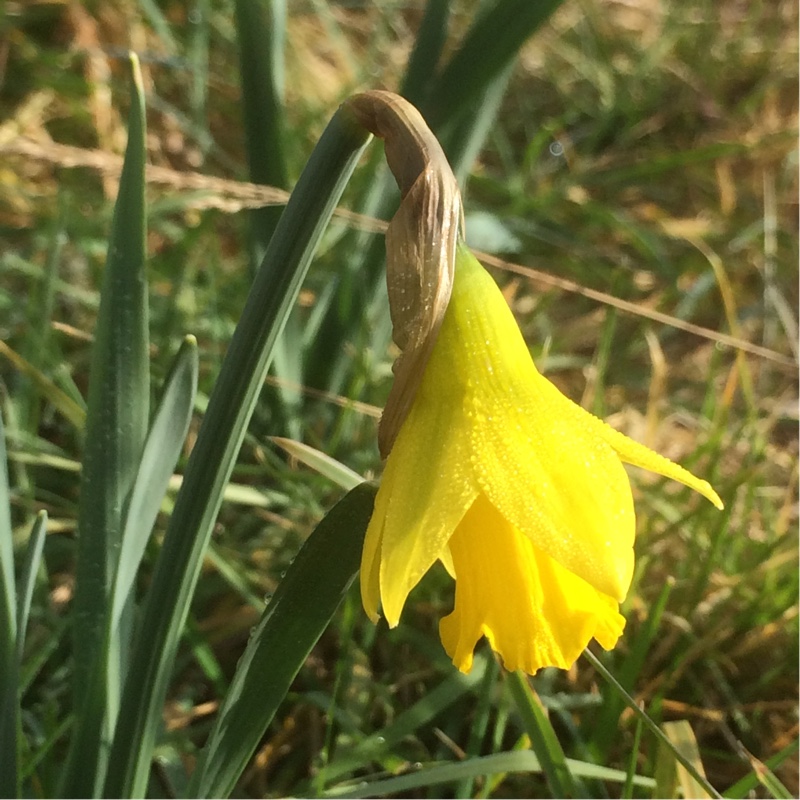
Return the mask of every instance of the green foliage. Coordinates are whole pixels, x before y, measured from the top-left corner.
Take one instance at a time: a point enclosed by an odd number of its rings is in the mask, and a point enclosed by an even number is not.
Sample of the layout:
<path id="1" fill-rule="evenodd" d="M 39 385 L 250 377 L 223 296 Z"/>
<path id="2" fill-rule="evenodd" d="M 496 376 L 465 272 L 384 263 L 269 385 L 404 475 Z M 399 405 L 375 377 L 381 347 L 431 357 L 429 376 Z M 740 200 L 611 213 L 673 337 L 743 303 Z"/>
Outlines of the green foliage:
<path id="1" fill-rule="evenodd" d="M 543 796 L 554 793 L 631 797 L 705 781 L 726 797 L 796 795 L 797 571 L 796 280 L 796 11 L 787 4 L 692 1 L 638 6 L 612 2 L 554 3 L 430 0 L 424 4 L 288 4 L 266 0 L 146 2 L 108 11 L 102 4 L 12 4 L 0 13 L 8 47 L 0 108 L 0 183 L 3 450 L 0 471 L 0 793 L 282 796 Z M 454 671 L 437 640 L 436 622 L 452 605 L 450 582 L 434 570 L 414 593 L 398 630 L 368 624 L 350 583 L 371 490 L 349 495 L 359 525 L 324 516 L 346 488 L 379 472 L 374 421 L 390 385 L 390 333 L 382 283 L 383 239 L 338 215 L 322 230 L 363 141 L 351 141 L 323 180 L 313 167 L 296 189 L 294 220 L 274 245 L 281 206 L 257 207 L 233 177 L 290 188 L 340 101 L 354 90 L 402 87 L 434 124 L 464 182 L 470 243 L 520 265 L 497 272 L 539 365 L 569 396 L 711 480 L 727 504 L 720 515 L 675 486 L 634 473 L 638 528 L 636 578 L 624 612 L 628 628 L 616 651 L 520 682 L 480 652 L 468 677 Z M 17 135 L 118 153 L 122 121 L 129 127 L 128 152 L 118 188 L 113 173 L 69 166 L 76 155 L 43 148 L 35 158 L 11 149 Z M 385 219 L 396 203 L 374 145 L 344 193 L 344 206 Z M 336 580 L 304 595 L 310 559 L 330 563 Z M 717 331 L 765 347 L 771 357 L 741 355 L 712 339 Z M 672 326 L 604 305 L 602 292 L 675 320 Z M 144 78 L 127 100 L 126 49 L 139 48 Z M 289 648 L 277 647 L 296 610 L 309 626 Z M 553 290 L 527 266 L 571 280 L 580 291 Z M 169 171 L 144 187 L 145 146 L 149 161 Z M 695 336 L 686 326 L 710 329 L 712 340 Z M 269 244 L 274 256 L 254 270 Z M 115 746 L 104 788 L 104 763 Z"/>

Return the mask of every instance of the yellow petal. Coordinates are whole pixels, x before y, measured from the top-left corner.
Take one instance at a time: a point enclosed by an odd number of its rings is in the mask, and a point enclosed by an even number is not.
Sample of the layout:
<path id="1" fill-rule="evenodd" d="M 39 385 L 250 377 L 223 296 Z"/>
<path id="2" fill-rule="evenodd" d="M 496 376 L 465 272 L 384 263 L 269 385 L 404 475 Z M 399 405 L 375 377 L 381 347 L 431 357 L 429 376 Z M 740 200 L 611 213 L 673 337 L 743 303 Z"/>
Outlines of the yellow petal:
<path id="1" fill-rule="evenodd" d="M 632 465 L 643 468 L 684 484 L 704 496 L 720 510 L 724 508 L 724 504 L 716 492 L 708 482 L 695 476 L 684 468 L 617 431 L 601 421 L 593 417 L 598 424 L 597 428 L 598 434 L 602 436 L 616 452 L 621 460 Z"/>
<path id="2" fill-rule="evenodd" d="M 386 517 L 388 498 L 388 492 L 381 487 L 378 491 L 372 516 L 366 532 L 359 574 L 360 586 L 363 607 L 368 616 L 374 624 L 379 620 L 380 591 L 380 563 L 384 521 Z"/>
<path id="3" fill-rule="evenodd" d="M 546 555 L 504 519 L 484 495 L 479 495 L 449 542 L 456 573 L 455 611 L 440 622 L 440 634 L 446 650 L 461 671 L 470 671 L 475 644 L 484 634 L 509 670 L 521 669 L 531 674 L 545 666 L 569 668 L 594 636 L 607 650 L 614 646 L 625 624 L 613 599 L 601 593 Z"/>
<path id="4" fill-rule="evenodd" d="M 504 516 L 543 551 L 602 592 L 622 600 L 630 584 L 633 568 L 634 512 L 629 480 L 615 451 L 586 421 L 583 413 L 536 370 L 510 309 L 493 280 L 463 246 L 458 253 L 456 283 L 436 349 L 449 351 L 451 370 L 467 375 L 464 403 L 470 423 L 472 460 L 479 487 Z"/>
<path id="5" fill-rule="evenodd" d="M 468 426 L 460 417 L 457 398 L 450 398 L 454 406 L 436 390 L 442 388 L 438 382 L 430 382 L 427 372 L 414 404 L 398 436 L 386 465 L 367 536 L 370 550 L 365 547 L 364 564 L 371 563 L 380 549 L 380 593 L 384 614 L 390 626 L 396 625 L 408 594 L 434 562 L 442 556 L 451 535 L 478 493 L 470 469 Z M 362 590 L 365 607 L 374 598 L 374 574 L 366 579 L 367 591 Z"/>

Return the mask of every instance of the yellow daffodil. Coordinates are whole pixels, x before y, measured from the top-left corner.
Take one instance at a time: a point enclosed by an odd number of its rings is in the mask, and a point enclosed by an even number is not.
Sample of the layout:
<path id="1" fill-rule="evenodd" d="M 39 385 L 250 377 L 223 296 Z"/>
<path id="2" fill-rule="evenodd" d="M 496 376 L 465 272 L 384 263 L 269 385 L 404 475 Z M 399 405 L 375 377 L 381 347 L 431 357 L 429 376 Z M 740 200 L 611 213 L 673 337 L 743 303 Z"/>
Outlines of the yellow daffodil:
<path id="1" fill-rule="evenodd" d="M 536 369 L 511 312 L 496 284 L 462 243 L 458 243 L 451 297 L 412 400 L 393 441 L 366 538 L 361 567 L 361 592 L 366 613 L 376 622 L 381 606 L 389 626 L 396 627 L 409 592 L 438 559 L 456 580 L 454 611 L 439 623 L 443 645 L 459 670 L 469 671 L 477 641 L 485 635 L 508 669 L 532 673 L 545 666 L 569 667 L 593 637 L 607 650 L 616 644 L 626 623 L 617 608 L 629 589 L 633 570 L 634 513 L 631 489 L 623 462 L 651 470 L 690 486 L 721 508 L 721 500 L 707 482 L 616 431 L 569 400 Z"/>
<path id="2" fill-rule="evenodd" d="M 625 626 L 617 605 L 626 597 L 633 571 L 634 512 L 630 486 L 622 461 L 640 466 L 687 484 L 721 507 L 721 501 L 707 482 L 617 432 L 567 399 L 536 370 L 516 323 L 497 286 L 459 240 L 463 225 L 459 190 L 444 153 L 419 112 L 403 98 L 388 92 L 373 91 L 355 95 L 344 105 L 354 121 L 384 140 L 387 160 L 401 190 L 402 202 L 387 231 L 387 282 L 394 340 L 402 352 L 394 366 L 395 379 L 379 428 L 379 450 L 388 459 L 365 540 L 360 576 L 364 610 L 377 622 L 380 606 L 390 626 L 397 625 L 408 593 L 438 559 L 456 580 L 454 611 L 439 623 L 443 644 L 459 670 L 470 670 L 476 642 L 485 635 L 508 667 L 532 673 L 545 666 L 569 667 L 592 638 L 608 649 L 614 646 Z"/>

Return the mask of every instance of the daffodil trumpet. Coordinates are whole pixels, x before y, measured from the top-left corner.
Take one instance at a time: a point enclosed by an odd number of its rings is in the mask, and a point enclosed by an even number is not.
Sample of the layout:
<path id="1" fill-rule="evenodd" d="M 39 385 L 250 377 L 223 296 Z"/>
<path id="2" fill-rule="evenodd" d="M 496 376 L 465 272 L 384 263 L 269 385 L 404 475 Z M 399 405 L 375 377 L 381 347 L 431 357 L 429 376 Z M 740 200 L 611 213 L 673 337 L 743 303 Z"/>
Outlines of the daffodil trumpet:
<path id="1" fill-rule="evenodd" d="M 454 610 L 439 623 L 444 648 L 460 671 L 470 670 L 476 644 L 484 635 L 508 669 L 531 673 L 549 665 L 568 669 L 593 638 L 604 648 L 613 649 L 625 627 L 618 605 L 625 599 L 633 576 L 635 523 L 632 491 L 623 462 L 647 469 L 688 485 L 722 509 L 720 498 L 707 482 L 615 430 L 568 399 L 537 370 L 512 313 L 496 284 L 464 244 L 460 234 L 461 208 L 456 182 L 438 145 L 417 111 L 405 101 L 388 93 L 371 92 L 349 100 L 368 129 L 387 140 L 387 154 L 404 196 L 387 238 L 389 294 L 396 343 L 402 352 L 395 366 L 395 383 L 378 433 L 382 454 L 387 460 L 364 545 L 360 575 L 362 601 L 369 618 L 377 622 L 380 609 L 391 627 L 397 626 L 409 592 L 438 560 L 455 580 Z"/>

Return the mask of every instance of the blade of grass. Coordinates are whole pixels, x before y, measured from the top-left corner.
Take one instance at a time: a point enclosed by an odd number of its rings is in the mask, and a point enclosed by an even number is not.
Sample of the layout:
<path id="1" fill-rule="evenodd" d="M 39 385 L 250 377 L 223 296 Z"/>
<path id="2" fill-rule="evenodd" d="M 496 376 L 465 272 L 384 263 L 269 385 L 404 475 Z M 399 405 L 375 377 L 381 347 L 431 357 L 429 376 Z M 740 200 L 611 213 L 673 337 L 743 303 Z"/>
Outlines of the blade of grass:
<path id="1" fill-rule="evenodd" d="M 668 600 L 675 582 L 673 578 L 668 578 L 661 590 L 658 599 L 650 607 L 647 619 L 640 633 L 632 644 L 632 648 L 619 670 L 618 683 L 628 692 L 633 691 L 637 677 L 641 672 L 652 643 L 657 633 Z M 597 730 L 613 730 L 617 727 L 618 721 L 626 702 L 625 697 L 618 693 L 604 698 L 604 703 L 597 722 Z M 604 761 L 613 744 L 613 737 L 602 737 L 602 741 L 597 743 L 597 756 L 600 761 Z"/>
<path id="2" fill-rule="evenodd" d="M 476 757 L 480 752 L 482 743 L 487 731 L 492 711 L 492 705 L 493 692 L 499 673 L 499 664 L 497 659 L 493 658 L 489 660 L 478 694 L 478 702 L 476 707 L 474 720 L 470 728 L 469 739 L 465 751 L 468 757 Z M 461 782 L 454 792 L 454 796 L 458 798 L 471 798 L 474 794 L 475 778 L 468 778 Z"/>
<path id="3" fill-rule="evenodd" d="M 620 696 L 624 702 L 653 734 L 659 742 L 667 746 L 673 753 L 676 759 L 698 783 L 709 796 L 716 798 L 722 797 L 707 780 L 682 753 L 676 749 L 661 729 L 633 699 L 625 689 L 589 649 L 583 651 L 583 655 Z"/>
<path id="4" fill-rule="evenodd" d="M 373 508 L 376 488 L 362 483 L 345 496 L 324 518 L 300 550 L 261 618 L 238 665 L 226 699 L 219 712 L 188 789 L 188 797 L 228 797 L 289 688 L 292 681 L 325 628 L 358 572 L 363 539 Z"/>
<path id="5" fill-rule="evenodd" d="M 10 502 L 4 426 L 0 415 L 0 797 L 19 797 L 18 756 L 18 735 L 19 713 L 18 686 L 18 640 L 17 605 L 15 585 L 13 534 L 10 512 Z"/>
<path id="6" fill-rule="evenodd" d="M 289 313 L 316 248 L 345 185 L 370 137 L 340 111 L 333 117 L 312 154 L 274 234 L 225 357 L 188 465 L 144 606 L 129 673 L 136 677 L 125 684 L 120 722 L 115 736 L 105 793 L 114 796 L 143 795 L 170 673 L 203 557 L 233 466 L 270 362 L 274 344 Z"/>
<path id="7" fill-rule="evenodd" d="M 63 792 L 71 796 L 94 796 L 101 784 L 121 689 L 120 665 L 127 663 L 128 643 L 124 635 L 106 643 L 105 629 L 110 608 L 111 583 L 116 572 L 126 503 L 134 480 L 146 434 L 149 411 L 149 357 L 147 285 L 144 270 L 145 248 L 145 117 L 143 87 L 137 58 L 131 53 L 131 94 L 128 142 L 113 219 L 91 360 L 85 449 L 81 476 L 73 620 L 75 709 L 79 709 L 80 733 L 72 738 L 70 754 L 64 774 Z M 98 676 L 96 665 L 102 661 L 105 665 Z"/>
<path id="8" fill-rule="evenodd" d="M 364 480 L 360 475 L 330 456 L 304 443 L 280 437 L 270 437 L 273 442 L 284 450 L 291 456 L 320 474 L 326 477 L 338 486 L 347 490 L 353 489 Z"/>
<path id="9" fill-rule="evenodd" d="M 470 170 L 477 159 L 496 120 L 513 71 L 513 61 L 494 78 L 471 104 L 460 114 L 458 118 L 442 129 L 440 140 L 459 183 L 462 187 L 466 187 Z"/>
<path id="10" fill-rule="evenodd" d="M 77 461 L 56 455 L 46 454 L 36 454 L 17 451 L 9 451 L 9 457 L 11 461 L 48 467 L 67 472 L 80 472 L 81 464 Z M 270 496 L 249 485 L 230 483 L 224 489 L 223 500 L 226 502 L 257 507 L 268 507 L 274 502 Z M 177 492 L 182 484 L 184 478 L 180 475 L 172 475 L 168 483 L 168 490 Z"/>
<path id="11" fill-rule="evenodd" d="M 4 356 L 22 373 L 29 377 L 40 393 L 78 430 L 83 430 L 86 414 L 84 409 L 36 367 L 11 348 L 4 342 L 0 340 L 0 355 Z"/>
<path id="12" fill-rule="evenodd" d="M 448 783 L 455 783 L 462 780 L 501 773 L 540 773 L 542 769 L 535 754 L 528 749 L 511 752 L 503 752 L 455 763 L 441 764 L 422 768 L 408 774 L 382 780 L 363 780 L 357 783 L 334 787 L 322 795 L 327 798 L 362 798 L 394 795 L 407 796 L 413 790 Z M 571 773 L 583 778 L 620 783 L 626 780 L 626 772 L 572 759 L 567 759 L 567 764 Z M 642 788 L 652 788 L 654 781 L 648 778 L 636 776 L 636 785 Z"/>
<path id="13" fill-rule="evenodd" d="M 191 80 L 189 96 L 193 122 L 199 134 L 198 139 L 205 152 L 212 140 L 208 130 L 207 108 L 209 77 L 209 49 L 211 4 L 210 0 L 194 0 L 189 19 L 191 26 L 191 35 L 188 52 Z"/>
<path id="14" fill-rule="evenodd" d="M 750 761 L 753 771 L 747 775 L 723 793 L 724 798 L 743 798 L 751 796 L 754 789 L 760 784 L 766 787 L 774 797 L 792 797 L 791 793 L 787 790 L 774 774 L 774 770 L 781 766 L 788 758 L 796 754 L 800 746 L 800 740 L 796 739 L 787 746 L 764 762 L 759 761 L 750 756 Z M 785 790 L 785 794 L 780 793 Z"/>
<path id="15" fill-rule="evenodd" d="M 49 234 L 49 244 L 42 279 L 39 286 L 30 293 L 28 304 L 28 315 L 30 330 L 30 335 L 23 341 L 21 354 L 29 363 L 39 365 L 43 370 L 61 361 L 58 346 L 52 339 L 52 325 L 55 300 L 55 283 L 64 245 L 67 239 L 63 229 L 64 223 L 64 208 L 63 200 L 59 207 L 59 215 L 54 221 Z M 38 430 L 41 411 L 37 389 L 34 382 L 18 387 L 16 394 L 20 420 L 20 427 L 25 430 L 34 431 Z"/>
<path id="16" fill-rule="evenodd" d="M 242 89 L 242 107 L 250 182 L 284 189 L 288 187 L 288 173 L 284 153 L 283 71 L 285 31 L 287 9 L 285 0 L 235 0 L 235 15 Z M 282 212 L 282 206 L 265 206 L 251 211 L 251 225 L 253 270 L 260 264 Z"/>
<path id="17" fill-rule="evenodd" d="M 451 707 L 457 700 L 480 684 L 487 669 L 488 660 L 476 658 L 475 664 L 469 675 L 454 671 L 434 689 L 430 691 L 412 707 L 404 711 L 389 725 L 378 732 L 363 739 L 350 753 L 339 757 L 332 763 L 326 767 L 326 781 L 330 782 L 363 768 L 389 754 L 406 737 L 412 735 L 446 709 Z"/>
<path id="18" fill-rule="evenodd" d="M 633 796 L 633 788 L 640 747 L 641 734 L 643 725 L 641 717 L 637 717 L 634 732 L 634 737 L 628 769 L 626 775 L 626 780 L 621 793 L 622 800 L 630 800 Z"/>
<path id="19" fill-rule="evenodd" d="M 772 771 L 765 767 L 762 763 L 755 771 L 760 783 L 772 796 L 778 800 L 792 800 L 795 794 L 783 784 Z"/>
<path id="20" fill-rule="evenodd" d="M 531 741 L 531 748 L 535 752 L 540 763 L 550 790 L 554 797 L 569 797 L 588 796 L 574 779 L 568 768 L 563 750 L 539 699 L 522 673 L 517 671 L 508 675 L 507 680 L 510 691 Z"/>
<path id="21" fill-rule="evenodd" d="M 37 574 L 41 563 L 41 558 L 47 531 L 47 512 L 43 510 L 37 516 L 31 531 L 27 545 L 25 559 L 19 583 L 17 618 L 17 658 L 21 668 L 22 662 L 25 636 Z"/>

